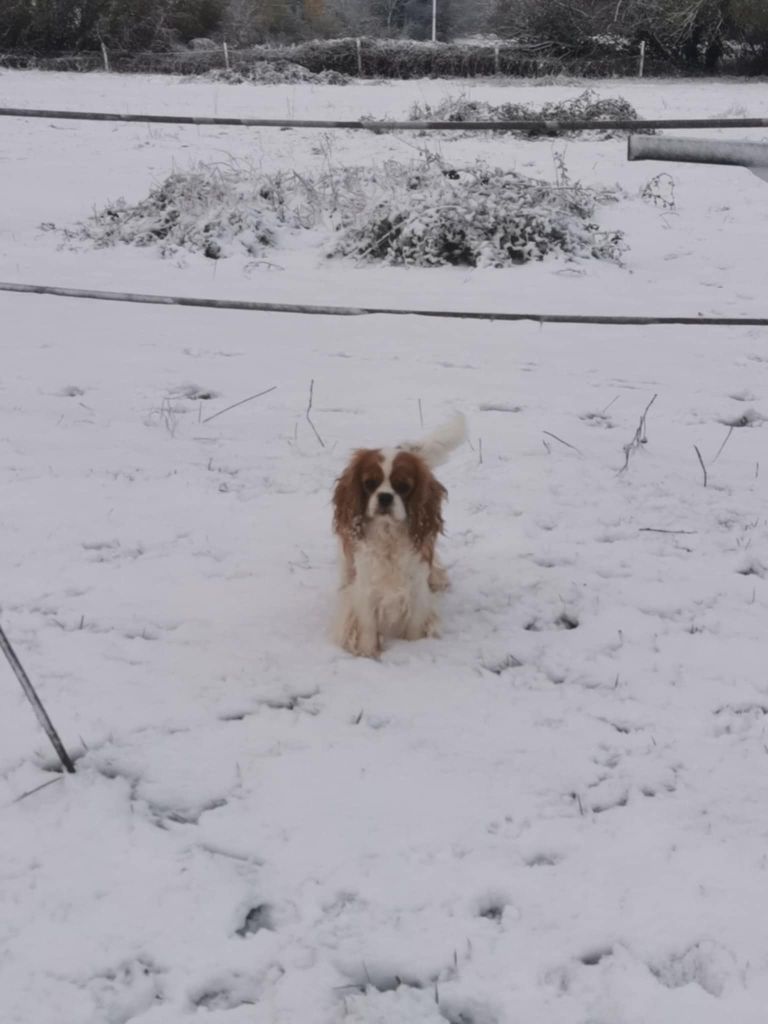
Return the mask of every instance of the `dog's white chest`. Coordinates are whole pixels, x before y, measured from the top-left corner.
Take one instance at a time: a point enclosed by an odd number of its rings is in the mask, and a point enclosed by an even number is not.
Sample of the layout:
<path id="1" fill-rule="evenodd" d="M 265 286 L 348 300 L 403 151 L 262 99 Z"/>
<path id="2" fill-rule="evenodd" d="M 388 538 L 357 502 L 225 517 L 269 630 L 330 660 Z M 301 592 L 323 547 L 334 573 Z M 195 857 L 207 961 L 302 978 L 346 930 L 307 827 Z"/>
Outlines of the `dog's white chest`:
<path id="1" fill-rule="evenodd" d="M 367 588 L 377 592 L 381 590 L 389 592 L 411 589 L 423 575 L 426 579 L 427 567 L 423 560 L 415 550 L 404 524 L 393 522 L 389 519 L 374 523 L 364 543 L 358 550 L 355 558 L 357 575 Z"/>

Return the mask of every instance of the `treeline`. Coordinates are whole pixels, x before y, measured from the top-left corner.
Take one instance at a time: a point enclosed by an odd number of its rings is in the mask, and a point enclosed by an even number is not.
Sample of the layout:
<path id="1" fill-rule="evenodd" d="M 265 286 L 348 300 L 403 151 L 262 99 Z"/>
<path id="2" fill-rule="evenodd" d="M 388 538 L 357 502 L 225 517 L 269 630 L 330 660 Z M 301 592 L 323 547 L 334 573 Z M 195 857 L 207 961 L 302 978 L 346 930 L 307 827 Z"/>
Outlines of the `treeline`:
<path id="1" fill-rule="evenodd" d="M 0 0 L 0 51 L 44 54 L 79 53 L 106 48 L 124 52 L 181 50 L 201 39 L 211 39 L 241 49 L 264 43 L 288 44 L 307 40 L 357 37 L 424 40 L 432 36 L 432 0 Z M 634 52 L 644 41 L 650 62 L 672 69 L 715 71 L 724 63 L 734 70 L 768 72 L 768 0 L 437 0 L 437 38 L 444 41 L 480 34 L 493 34 L 530 51 L 537 49 L 550 61 L 560 59 L 565 67 L 576 61 L 609 59 L 610 54 Z"/>

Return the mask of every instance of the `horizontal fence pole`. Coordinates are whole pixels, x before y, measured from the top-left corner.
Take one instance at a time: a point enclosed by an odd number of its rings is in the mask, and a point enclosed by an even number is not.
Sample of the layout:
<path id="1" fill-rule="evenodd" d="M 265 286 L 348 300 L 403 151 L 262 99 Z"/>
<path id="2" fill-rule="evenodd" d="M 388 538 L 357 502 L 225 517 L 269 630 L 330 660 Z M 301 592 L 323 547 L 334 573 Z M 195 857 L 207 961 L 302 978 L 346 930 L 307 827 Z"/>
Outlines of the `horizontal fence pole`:
<path id="1" fill-rule="evenodd" d="M 449 310 L 408 309 L 366 306 L 331 306 L 307 304 L 264 302 L 105 291 L 25 283 L 0 282 L 0 292 L 48 295 L 69 298 L 158 305 L 221 309 L 252 312 L 265 312 L 331 316 L 351 316 L 382 315 L 498 321 L 531 321 L 541 323 L 584 324 L 631 326 L 662 325 L 716 326 L 768 326 L 768 317 L 651 316 L 629 315 L 598 315 L 496 312 Z"/>
<path id="2" fill-rule="evenodd" d="M 741 166 L 748 167 L 768 167 L 768 143 L 739 141 L 735 142 L 716 139 L 679 139 L 671 137 L 651 137 L 631 135 L 628 140 L 628 161 L 653 160 Z"/>
<path id="3" fill-rule="evenodd" d="M 16 108 L 0 108 L 0 116 L 7 117 L 41 118 L 51 120 L 87 120 L 113 122 L 163 124 L 186 124 L 200 126 L 223 126 L 360 130 L 376 132 L 383 131 L 416 131 L 429 130 L 452 131 L 529 131 L 555 135 L 566 131 L 611 129 L 633 131 L 643 129 L 768 128 L 768 118 L 673 119 L 639 120 L 615 119 L 554 119 L 487 121 L 446 121 L 330 120 L 179 116 L 169 115 L 47 110 Z"/>

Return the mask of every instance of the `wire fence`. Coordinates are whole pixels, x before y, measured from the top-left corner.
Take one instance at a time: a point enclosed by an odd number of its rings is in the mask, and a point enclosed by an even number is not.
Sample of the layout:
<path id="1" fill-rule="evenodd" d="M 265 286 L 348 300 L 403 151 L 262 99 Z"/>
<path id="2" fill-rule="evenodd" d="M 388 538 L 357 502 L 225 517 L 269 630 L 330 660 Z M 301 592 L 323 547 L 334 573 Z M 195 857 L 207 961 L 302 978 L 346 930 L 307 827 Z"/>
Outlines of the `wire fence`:
<path id="1" fill-rule="evenodd" d="M 592 45 L 585 53 L 545 44 L 523 44 L 505 41 L 488 44 L 431 42 L 363 37 L 347 38 L 309 41 L 289 45 L 265 44 L 240 49 L 224 43 L 203 49 L 141 52 L 107 49 L 56 54 L 0 53 L 0 66 L 49 70 L 94 71 L 196 75 L 222 70 L 247 72 L 260 64 L 272 63 L 297 65 L 314 75 L 333 73 L 350 78 L 492 77 L 496 76 L 537 78 L 565 74 L 595 78 L 680 73 L 673 61 L 620 41 L 604 46 Z"/>

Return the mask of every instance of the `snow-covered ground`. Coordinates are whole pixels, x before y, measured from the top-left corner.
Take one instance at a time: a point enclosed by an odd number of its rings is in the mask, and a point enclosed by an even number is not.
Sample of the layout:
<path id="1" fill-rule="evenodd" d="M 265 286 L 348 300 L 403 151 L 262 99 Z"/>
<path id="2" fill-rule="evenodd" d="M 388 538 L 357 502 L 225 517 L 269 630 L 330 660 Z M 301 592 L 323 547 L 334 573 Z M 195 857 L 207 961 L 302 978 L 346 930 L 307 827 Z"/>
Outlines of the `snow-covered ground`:
<path id="1" fill-rule="evenodd" d="M 75 777 L 54 776 L 55 760 L 9 670 L 0 664 L 0 1019 L 3 1024 L 495 1024 L 707 1024 L 764 1022 L 768 997 L 768 739 L 766 458 L 762 425 L 768 413 L 768 336 L 763 329 L 570 327 L 413 319 L 301 317 L 95 303 L 0 294 L 1 620 L 78 764 Z M 550 311 L 765 315 L 768 187 L 742 169 L 625 163 L 624 141 L 534 142 L 204 129 L 2 119 L 0 280 L 260 299 Z M 248 157 L 264 167 L 310 169 L 413 155 L 413 145 L 553 177 L 553 151 L 563 152 L 573 179 L 622 185 L 628 196 L 601 216 L 628 234 L 627 267 L 552 261 L 501 271 L 384 269 L 334 262 L 299 244 L 246 274 L 243 260 L 163 260 L 147 249 L 67 250 L 43 223 L 69 226 L 112 197 L 140 198 L 175 166 Z M 469 415 L 472 440 L 439 472 L 450 493 L 443 553 L 452 576 L 441 639 L 392 644 L 379 662 L 350 658 L 325 639 L 337 579 L 328 496 L 351 447 L 415 438 L 457 408 Z M 583 87 L 423 82 L 320 87 L 236 87 L 153 78 L 0 73 L 0 105 L 207 114 L 403 116 L 410 104 L 464 91 L 486 98 L 552 99 Z M 768 83 L 605 82 L 598 91 L 622 93 L 646 116 L 758 115 L 766 109 Z M 676 208 L 666 212 L 641 201 L 637 191 L 662 168 L 674 175 Z M 645 443 L 625 452 L 652 397 Z M 274 385 L 275 391 L 204 422 L 226 406 Z"/>

